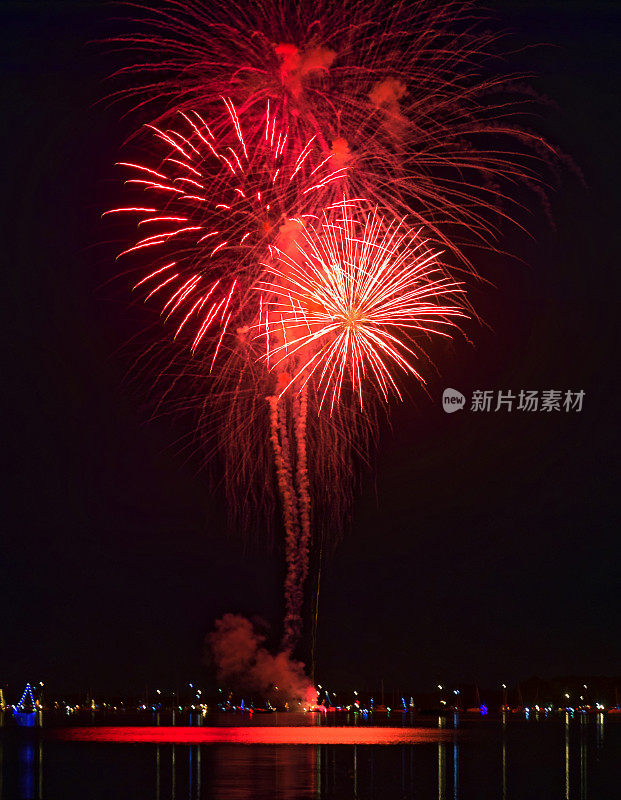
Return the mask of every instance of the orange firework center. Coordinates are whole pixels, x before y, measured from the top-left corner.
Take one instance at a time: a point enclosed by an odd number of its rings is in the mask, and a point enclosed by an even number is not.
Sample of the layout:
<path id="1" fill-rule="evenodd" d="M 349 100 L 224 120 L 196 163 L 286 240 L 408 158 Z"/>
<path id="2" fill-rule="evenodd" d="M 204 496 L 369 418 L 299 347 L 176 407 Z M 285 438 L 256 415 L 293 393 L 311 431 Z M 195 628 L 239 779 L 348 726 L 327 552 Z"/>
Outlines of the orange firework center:
<path id="1" fill-rule="evenodd" d="M 365 318 L 361 311 L 353 305 L 351 308 L 347 309 L 341 317 L 344 327 L 353 329 L 357 328 L 360 323 L 364 322 Z"/>

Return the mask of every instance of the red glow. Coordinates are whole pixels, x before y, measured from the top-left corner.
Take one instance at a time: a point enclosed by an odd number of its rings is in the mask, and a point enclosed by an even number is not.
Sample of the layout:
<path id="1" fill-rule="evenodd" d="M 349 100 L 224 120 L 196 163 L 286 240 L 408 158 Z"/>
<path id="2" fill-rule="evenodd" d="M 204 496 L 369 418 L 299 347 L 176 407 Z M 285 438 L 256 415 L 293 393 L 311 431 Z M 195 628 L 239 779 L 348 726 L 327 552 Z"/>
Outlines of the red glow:
<path id="1" fill-rule="evenodd" d="M 289 745 L 363 745 L 389 745 L 425 743 L 451 739 L 452 733 L 430 728 L 362 727 L 313 726 L 261 727 L 248 726 L 242 727 L 184 727 L 124 726 L 78 727 L 59 730 L 53 735 L 57 738 L 73 741 L 141 743 L 221 744 L 226 743 L 238 744 Z"/>

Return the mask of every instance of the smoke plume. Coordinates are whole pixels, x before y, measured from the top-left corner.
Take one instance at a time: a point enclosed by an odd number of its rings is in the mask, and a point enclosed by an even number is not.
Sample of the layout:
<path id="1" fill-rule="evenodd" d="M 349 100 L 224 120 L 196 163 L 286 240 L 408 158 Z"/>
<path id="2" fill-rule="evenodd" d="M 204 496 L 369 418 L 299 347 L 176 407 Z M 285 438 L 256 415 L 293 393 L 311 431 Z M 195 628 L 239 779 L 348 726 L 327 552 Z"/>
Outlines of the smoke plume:
<path id="1" fill-rule="evenodd" d="M 264 646 L 265 637 L 257 631 L 249 620 L 240 615 L 228 613 L 215 622 L 215 630 L 207 636 L 207 643 L 216 666 L 218 680 L 235 690 L 256 693 L 261 699 L 268 700 L 276 706 L 288 705 L 291 709 L 316 704 L 317 693 L 304 671 L 304 663 L 292 659 L 286 650 L 273 656 Z"/>
<path id="2" fill-rule="evenodd" d="M 301 51 L 293 44 L 282 43 L 275 46 L 275 51 L 281 63 L 280 68 L 280 76 L 283 83 L 295 98 L 299 99 L 302 93 L 303 85 L 302 80 L 314 74 L 327 72 L 336 58 L 336 53 L 325 47 L 315 47 L 305 51 Z"/>
<path id="3" fill-rule="evenodd" d="M 401 135 L 403 129 L 407 122 L 406 118 L 402 112 L 400 101 L 407 95 L 407 87 L 402 81 L 392 78 L 387 78 L 374 85 L 369 93 L 369 98 L 373 106 L 385 116 L 384 124 L 387 130 L 393 135 L 397 137 Z"/>

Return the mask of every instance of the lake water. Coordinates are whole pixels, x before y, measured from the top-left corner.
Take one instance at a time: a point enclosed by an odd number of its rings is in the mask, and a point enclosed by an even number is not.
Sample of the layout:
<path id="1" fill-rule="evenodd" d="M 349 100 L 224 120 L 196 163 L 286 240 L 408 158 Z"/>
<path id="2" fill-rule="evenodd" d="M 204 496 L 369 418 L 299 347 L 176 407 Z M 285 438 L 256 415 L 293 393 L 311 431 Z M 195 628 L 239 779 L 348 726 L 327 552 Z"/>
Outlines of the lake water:
<path id="1" fill-rule="evenodd" d="M 0 800 L 196 800 L 257 800 L 317 798 L 377 798 L 383 800 L 413 798 L 447 800 L 531 800 L 609 800 L 621 796 L 621 718 L 599 714 L 536 714 L 438 717 L 395 713 L 368 721 L 348 714 L 328 716 L 285 714 L 255 715 L 253 719 L 232 714 L 187 718 L 172 728 L 170 716 L 161 715 L 159 728 L 149 714 L 137 720 L 119 716 L 104 720 L 105 727 L 94 725 L 91 717 L 45 718 L 43 728 L 18 729 L 8 719 L 0 732 Z"/>

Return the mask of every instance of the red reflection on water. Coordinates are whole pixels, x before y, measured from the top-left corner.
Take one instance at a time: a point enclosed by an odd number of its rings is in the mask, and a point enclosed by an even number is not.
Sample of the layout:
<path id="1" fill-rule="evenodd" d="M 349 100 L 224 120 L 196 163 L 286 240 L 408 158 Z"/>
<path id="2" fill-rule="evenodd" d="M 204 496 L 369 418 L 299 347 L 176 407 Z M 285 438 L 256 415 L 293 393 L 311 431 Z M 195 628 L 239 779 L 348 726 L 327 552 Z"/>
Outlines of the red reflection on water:
<path id="1" fill-rule="evenodd" d="M 314 726 L 310 727 L 277 726 L 267 727 L 205 727 L 101 726 L 97 727 L 76 727 L 56 730 L 53 735 L 58 738 L 76 741 L 104 742 L 144 743 L 218 744 L 223 743 L 285 745 L 365 745 L 393 745 L 445 741 L 452 738 L 451 732 L 427 728 L 365 727 Z"/>

